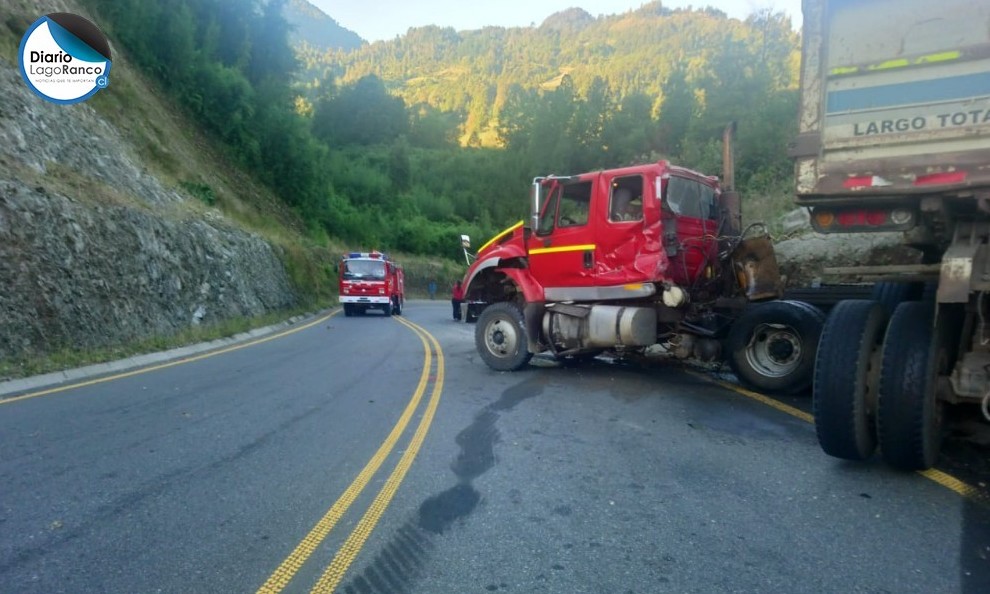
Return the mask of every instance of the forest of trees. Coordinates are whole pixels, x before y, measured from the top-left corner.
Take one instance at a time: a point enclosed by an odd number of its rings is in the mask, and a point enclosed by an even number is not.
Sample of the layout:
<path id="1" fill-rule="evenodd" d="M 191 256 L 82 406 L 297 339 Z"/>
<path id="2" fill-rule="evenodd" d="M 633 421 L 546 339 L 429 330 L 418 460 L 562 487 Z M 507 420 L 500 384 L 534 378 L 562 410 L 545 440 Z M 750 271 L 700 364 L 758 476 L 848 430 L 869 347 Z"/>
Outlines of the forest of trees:
<path id="1" fill-rule="evenodd" d="M 458 32 L 437 26 L 413 29 L 404 37 L 348 49 L 329 49 L 303 41 L 293 46 L 284 14 L 288 0 L 175 0 L 165 5 L 137 0 L 86 0 L 135 63 L 154 78 L 198 124 L 224 146 L 230 157 L 265 183 L 306 222 L 313 237 L 335 237 L 355 246 L 455 257 L 461 232 L 483 239 L 526 215 L 528 184 L 534 175 L 574 173 L 664 158 L 711 174 L 720 172 L 720 131 L 731 120 L 738 122 L 737 184 L 747 192 L 786 191 L 792 173 L 785 147 L 795 132 L 798 40 L 787 17 L 766 11 L 741 22 L 712 9 L 670 11 L 656 1 L 626 14 L 594 18 L 578 8 L 552 15 L 538 27 Z"/>

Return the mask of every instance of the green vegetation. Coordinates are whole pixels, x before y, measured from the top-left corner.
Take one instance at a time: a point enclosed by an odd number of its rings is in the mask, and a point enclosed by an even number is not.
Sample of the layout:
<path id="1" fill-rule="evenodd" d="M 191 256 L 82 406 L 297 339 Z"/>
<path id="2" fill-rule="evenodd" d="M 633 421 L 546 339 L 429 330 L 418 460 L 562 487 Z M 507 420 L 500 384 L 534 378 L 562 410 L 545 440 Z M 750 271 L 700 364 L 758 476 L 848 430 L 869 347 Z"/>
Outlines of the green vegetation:
<path id="1" fill-rule="evenodd" d="M 414 28 L 404 38 L 347 49 L 324 49 L 310 42 L 290 47 L 290 28 L 283 15 L 303 15 L 308 8 L 302 1 L 222 0 L 176 0 L 167 6 L 135 0 L 84 0 L 127 54 L 212 140 L 227 159 L 269 188 L 303 225 L 303 236 L 324 246 L 331 240 L 348 246 L 457 260 L 459 233 L 485 238 L 525 216 L 528 181 L 537 174 L 578 172 L 664 158 L 709 173 L 720 172 L 719 132 L 730 119 L 738 122 L 737 184 L 744 194 L 770 195 L 768 203 L 784 203 L 791 165 L 784 151 L 794 129 L 797 39 L 787 18 L 766 11 L 740 23 L 715 10 L 667 10 L 658 1 L 626 14 L 594 18 L 578 8 L 553 15 L 537 28 L 489 28 L 461 33 L 435 27 Z M 212 180 L 183 177 L 174 182 L 205 203 L 230 208 Z M 146 150 L 168 162 L 172 157 L 149 129 Z"/>
<path id="2" fill-rule="evenodd" d="M 322 308 L 335 302 L 337 277 L 334 265 L 343 251 L 379 249 L 391 252 L 405 267 L 407 295 L 425 298 L 429 281 L 436 281 L 441 299 L 465 268 L 458 235 L 468 233 L 477 245 L 526 216 L 528 185 L 534 175 L 575 173 L 665 158 L 709 174 L 721 169 L 720 132 L 729 120 L 738 122 L 737 185 L 743 195 L 744 222 L 768 219 L 791 206 L 791 164 L 784 151 L 795 130 L 798 39 L 784 16 L 763 11 L 740 23 L 715 10 L 668 10 L 656 1 L 624 14 L 594 18 L 578 8 L 551 15 L 539 27 L 466 31 L 423 26 L 387 43 L 361 44 L 329 18 L 324 29 L 302 26 L 324 21 L 305 0 L 175 0 L 164 4 L 139 0 L 80 0 L 115 46 L 113 87 L 88 102 L 131 140 L 146 164 L 163 182 L 192 197 L 180 212 L 162 212 L 162 216 L 197 216 L 211 207 L 265 236 L 277 250 L 307 309 Z M 48 358 L 2 362 L 0 378 L 40 373 L 224 336 L 284 318 L 285 312 L 260 319 L 230 321 L 103 352 L 65 350 Z M 89 199 L 128 203 L 131 198 L 54 164 L 46 183 L 79 190 Z M 14 64 L 17 44 L 34 14 L 23 2 L 0 22 L 0 56 Z"/>

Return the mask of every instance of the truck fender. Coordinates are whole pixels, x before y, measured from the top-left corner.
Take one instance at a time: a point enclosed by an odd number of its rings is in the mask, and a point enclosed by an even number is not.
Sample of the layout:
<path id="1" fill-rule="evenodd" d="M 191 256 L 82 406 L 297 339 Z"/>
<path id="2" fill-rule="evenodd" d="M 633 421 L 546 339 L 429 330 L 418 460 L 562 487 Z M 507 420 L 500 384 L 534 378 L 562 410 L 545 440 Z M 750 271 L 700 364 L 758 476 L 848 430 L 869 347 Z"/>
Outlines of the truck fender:
<path id="1" fill-rule="evenodd" d="M 543 288 L 530 275 L 528 269 L 512 267 L 502 267 L 502 258 L 494 256 L 476 263 L 465 283 L 465 294 L 470 292 L 474 281 L 482 271 L 489 269 L 496 269 L 511 279 L 527 303 L 541 302 L 545 300 Z"/>

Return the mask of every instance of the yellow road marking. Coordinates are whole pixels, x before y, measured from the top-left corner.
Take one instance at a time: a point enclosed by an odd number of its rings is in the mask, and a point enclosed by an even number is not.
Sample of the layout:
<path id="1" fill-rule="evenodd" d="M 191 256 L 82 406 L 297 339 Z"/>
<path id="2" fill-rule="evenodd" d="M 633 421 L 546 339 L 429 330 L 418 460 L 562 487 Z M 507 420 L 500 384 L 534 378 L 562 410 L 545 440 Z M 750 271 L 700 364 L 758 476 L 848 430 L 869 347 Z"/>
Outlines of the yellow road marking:
<path id="1" fill-rule="evenodd" d="M 717 380 L 698 372 L 691 370 L 686 370 L 689 374 L 706 380 L 738 393 L 795 417 L 813 424 L 814 420 L 812 415 L 793 407 L 763 395 L 721 380 Z"/>
<path id="2" fill-rule="evenodd" d="M 341 496 L 258 590 L 258 594 L 275 594 L 282 591 L 353 503 L 391 452 L 418 407 L 427 386 L 432 365 L 432 353 L 426 339 L 417 332 L 424 349 L 424 361 L 421 376 L 413 395 L 402 414 L 390 433 L 373 456 Z M 410 324 L 399 318 L 393 318 L 408 326 Z"/>
<path id="3" fill-rule="evenodd" d="M 418 453 L 431 424 L 440 399 L 445 373 L 443 352 L 436 339 L 422 328 L 403 319 L 398 321 L 414 330 L 422 338 L 422 334 L 428 336 L 437 354 L 437 370 L 432 395 L 415 433 L 397 465 L 370 506 L 313 588 L 310 592 L 331 594 L 339 584 L 348 568 L 360 551 L 395 494 Z"/>
<path id="4" fill-rule="evenodd" d="M 772 407 L 814 425 L 814 419 L 812 415 L 763 395 L 721 380 L 714 379 L 704 374 L 691 370 L 684 370 L 691 375 L 703 379 Z M 964 482 L 944 472 L 934 469 L 916 472 L 918 474 L 966 498 L 979 501 L 986 504 L 990 504 L 990 496 L 979 489 Z"/>
<path id="5" fill-rule="evenodd" d="M 298 332 L 323 322 L 340 312 L 336 309 L 328 315 L 296 328 L 251 341 L 195 356 L 182 358 L 174 361 L 117 374 L 29 393 L 14 397 L 0 400 L 0 405 L 11 403 L 65 391 L 138 375 L 200 360 L 256 345 Z"/>

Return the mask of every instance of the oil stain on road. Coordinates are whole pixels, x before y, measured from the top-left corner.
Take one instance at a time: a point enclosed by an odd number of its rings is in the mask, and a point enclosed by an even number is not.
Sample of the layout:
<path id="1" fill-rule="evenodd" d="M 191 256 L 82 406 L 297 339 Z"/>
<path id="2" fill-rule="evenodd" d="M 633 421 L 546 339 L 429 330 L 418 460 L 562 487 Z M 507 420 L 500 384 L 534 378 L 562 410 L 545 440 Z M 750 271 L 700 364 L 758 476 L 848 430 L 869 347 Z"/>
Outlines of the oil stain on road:
<path id="1" fill-rule="evenodd" d="M 459 450 L 450 468 L 458 479 L 454 486 L 428 498 L 420 505 L 417 517 L 406 522 L 390 539 L 382 549 L 364 569 L 340 589 L 346 594 L 406 594 L 420 575 L 430 556 L 434 539 L 452 527 L 455 522 L 467 518 L 476 508 L 482 496 L 472 485 L 473 481 L 495 465 L 495 445 L 501 436 L 496 426 L 501 414 L 510 411 L 521 402 L 539 395 L 543 390 L 543 383 L 535 376 L 505 390 L 498 401 L 485 407 L 474 417 L 473 422 L 455 437 Z"/>

